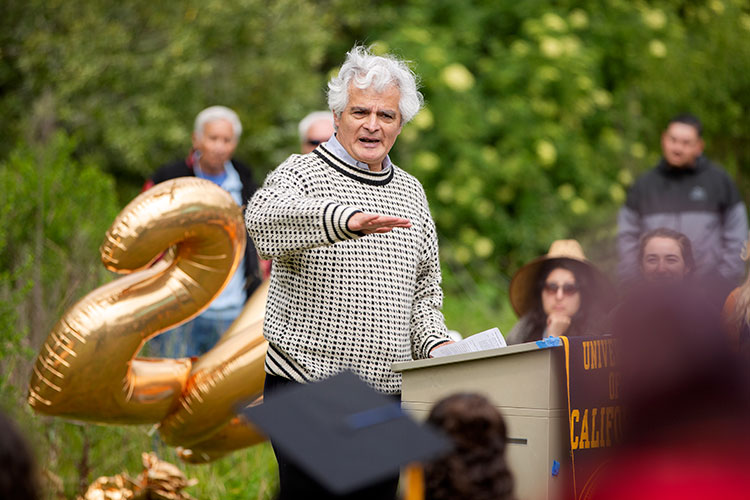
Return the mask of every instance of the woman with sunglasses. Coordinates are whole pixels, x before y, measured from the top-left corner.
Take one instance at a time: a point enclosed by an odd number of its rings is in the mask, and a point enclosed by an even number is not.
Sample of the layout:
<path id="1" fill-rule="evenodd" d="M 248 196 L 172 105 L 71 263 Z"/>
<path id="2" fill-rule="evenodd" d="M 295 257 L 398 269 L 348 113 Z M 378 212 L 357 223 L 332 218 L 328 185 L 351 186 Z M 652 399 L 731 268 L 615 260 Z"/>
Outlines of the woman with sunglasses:
<path id="1" fill-rule="evenodd" d="M 592 335 L 603 335 L 604 312 L 611 304 L 613 296 L 612 288 L 607 278 L 586 259 L 579 243 L 575 240 L 558 240 L 553 242 L 547 254 L 524 265 L 515 275 L 510 284 L 510 298 L 512 306 L 520 318 L 505 339 L 509 345 L 540 340 L 548 337 Z"/>

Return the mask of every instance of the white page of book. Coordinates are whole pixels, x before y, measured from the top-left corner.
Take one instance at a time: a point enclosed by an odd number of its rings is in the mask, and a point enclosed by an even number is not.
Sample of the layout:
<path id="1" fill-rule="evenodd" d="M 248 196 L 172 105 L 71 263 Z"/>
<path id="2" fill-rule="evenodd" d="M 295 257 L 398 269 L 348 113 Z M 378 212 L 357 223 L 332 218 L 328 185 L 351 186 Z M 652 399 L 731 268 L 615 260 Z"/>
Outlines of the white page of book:
<path id="1" fill-rule="evenodd" d="M 472 335 L 460 341 L 450 344 L 440 346 L 434 349 L 431 353 L 431 357 L 440 357 L 492 349 L 507 346 L 506 341 L 497 327 Z"/>

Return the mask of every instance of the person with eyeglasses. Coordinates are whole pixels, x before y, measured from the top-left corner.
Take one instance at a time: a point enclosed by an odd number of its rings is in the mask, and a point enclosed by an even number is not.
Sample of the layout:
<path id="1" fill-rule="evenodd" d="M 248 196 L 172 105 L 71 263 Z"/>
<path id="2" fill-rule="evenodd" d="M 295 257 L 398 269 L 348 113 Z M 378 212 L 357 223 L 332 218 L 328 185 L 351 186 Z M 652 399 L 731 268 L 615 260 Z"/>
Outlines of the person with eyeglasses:
<path id="1" fill-rule="evenodd" d="M 548 253 L 524 265 L 513 277 L 509 292 L 511 304 L 520 318 L 505 338 L 509 345 L 541 340 L 548 337 L 592 335 L 602 334 L 605 323 L 605 312 L 612 305 L 614 297 L 612 286 L 606 276 L 587 260 L 579 243 L 575 240 L 558 240 L 553 242 Z"/>
<path id="2" fill-rule="evenodd" d="M 334 123 L 332 111 L 315 111 L 310 113 L 301 120 L 298 127 L 301 144 L 301 153 L 306 154 L 311 152 L 319 145 L 329 140 L 334 132 Z"/>

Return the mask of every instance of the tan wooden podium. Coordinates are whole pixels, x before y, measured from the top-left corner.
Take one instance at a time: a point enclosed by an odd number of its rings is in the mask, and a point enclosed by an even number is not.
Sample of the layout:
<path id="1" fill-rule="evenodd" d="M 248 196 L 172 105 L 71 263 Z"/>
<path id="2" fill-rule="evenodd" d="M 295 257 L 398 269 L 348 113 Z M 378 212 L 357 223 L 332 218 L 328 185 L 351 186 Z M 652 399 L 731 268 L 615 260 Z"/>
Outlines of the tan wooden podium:
<path id="1" fill-rule="evenodd" d="M 515 480 L 515 495 L 520 500 L 557 499 L 562 497 L 562 489 L 568 485 L 572 471 L 570 455 L 564 347 L 540 347 L 534 342 L 513 346 L 440 358 L 394 363 L 392 370 L 403 373 L 402 407 L 417 419 L 425 419 L 433 404 L 444 397 L 457 392 L 478 392 L 489 398 L 504 415 L 508 431 L 507 458 Z M 554 461 L 560 464 L 558 475 L 552 475 Z"/>

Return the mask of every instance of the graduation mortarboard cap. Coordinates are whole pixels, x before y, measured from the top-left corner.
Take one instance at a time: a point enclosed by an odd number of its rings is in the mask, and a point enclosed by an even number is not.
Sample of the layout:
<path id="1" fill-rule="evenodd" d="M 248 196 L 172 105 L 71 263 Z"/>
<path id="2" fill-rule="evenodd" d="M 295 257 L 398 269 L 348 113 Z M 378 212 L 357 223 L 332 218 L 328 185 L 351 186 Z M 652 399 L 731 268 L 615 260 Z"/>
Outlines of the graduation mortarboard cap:
<path id="1" fill-rule="evenodd" d="M 450 441 L 430 428 L 420 425 L 402 412 L 399 403 L 392 398 L 378 393 L 351 372 L 342 372 L 324 381 L 292 387 L 267 398 L 262 405 L 242 409 L 243 415 L 258 427 L 299 467 L 333 493 L 342 495 L 370 485 L 398 473 L 400 467 L 414 461 L 426 460 L 451 450 Z"/>

